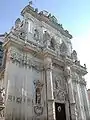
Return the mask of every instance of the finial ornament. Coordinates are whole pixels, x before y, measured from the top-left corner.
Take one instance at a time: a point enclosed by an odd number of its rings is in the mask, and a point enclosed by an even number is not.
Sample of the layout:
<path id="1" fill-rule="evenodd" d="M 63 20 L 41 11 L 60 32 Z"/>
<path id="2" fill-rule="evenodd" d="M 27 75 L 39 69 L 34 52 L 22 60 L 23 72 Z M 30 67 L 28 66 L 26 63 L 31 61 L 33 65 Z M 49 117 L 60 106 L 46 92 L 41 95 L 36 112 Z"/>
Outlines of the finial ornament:
<path id="1" fill-rule="evenodd" d="M 29 3 L 30 7 L 33 3 L 31 0 Z"/>
<path id="2" fill-rule="evenodd" d="M 86 68 L 86 64 L 84 64 L 85 69 Z"/>

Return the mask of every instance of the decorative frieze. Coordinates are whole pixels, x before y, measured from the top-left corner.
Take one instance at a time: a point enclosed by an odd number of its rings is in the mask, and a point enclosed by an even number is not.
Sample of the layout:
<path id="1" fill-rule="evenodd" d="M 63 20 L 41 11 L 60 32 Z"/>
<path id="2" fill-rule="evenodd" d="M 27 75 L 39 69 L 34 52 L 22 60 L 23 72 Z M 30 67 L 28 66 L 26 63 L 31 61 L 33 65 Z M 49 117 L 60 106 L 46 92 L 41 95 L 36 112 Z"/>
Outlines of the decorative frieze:
<path id="1" fill-rule="evenodd" d="M 32 98 L 27 97 L 27 99 L 25 96 L 21 97 L 20 96 L 16 97 L 18 96 L 8 95 L 8 101 L 11 102 L 16 102 L 17 104 L 21 104 L 23 102 L 24 104 L 26 100 L 28 104 L 33 101 L 30 99 Z"/>
<path id="2" fill-rule="evenodd" d="M 17 50 L 18 49 L 11 48 L 8 53 L 8 59 L 9 59 L 14 63 L 17 65 L 22 66 L 27 68 L 31 68 L 31 67 L 37 71 L 38 72 L 42 71 L 43 69 L 43 64 L 41 62 L 34 60 L 35 59 L 28 54 L 27 53 L 23 53 Z"/>

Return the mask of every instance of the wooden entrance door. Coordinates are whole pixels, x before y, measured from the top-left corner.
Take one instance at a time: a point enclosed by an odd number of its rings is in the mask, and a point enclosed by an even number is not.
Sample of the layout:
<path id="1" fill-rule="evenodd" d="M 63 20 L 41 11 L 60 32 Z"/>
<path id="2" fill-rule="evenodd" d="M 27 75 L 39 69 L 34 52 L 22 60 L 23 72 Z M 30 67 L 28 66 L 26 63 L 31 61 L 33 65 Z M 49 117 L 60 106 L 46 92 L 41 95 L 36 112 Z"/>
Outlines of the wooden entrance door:
<path id="1" fill-rule="evenodd" d="M 55 107 L 56 115 L 56 120 L 66 120 L 65 105 L 66 104 L 59 103 L 55 103 Z"/>

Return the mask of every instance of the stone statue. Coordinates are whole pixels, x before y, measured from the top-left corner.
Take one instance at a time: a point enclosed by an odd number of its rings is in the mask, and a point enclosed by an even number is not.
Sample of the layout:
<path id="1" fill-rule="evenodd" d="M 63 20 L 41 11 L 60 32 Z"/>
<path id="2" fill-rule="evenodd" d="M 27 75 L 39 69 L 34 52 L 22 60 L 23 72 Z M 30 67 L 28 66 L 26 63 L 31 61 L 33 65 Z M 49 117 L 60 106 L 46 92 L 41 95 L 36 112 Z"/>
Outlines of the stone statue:
<path id="1" fill-rule="evenodd" d="M 41 102 L 41 93 L 40 88 L 36 88 L 36 104 L 40 104 Z"/>
<path id="2" fill-rule="evenodd" d="M 77 53 L 74 49 L 71 55 L 72 59 L 75 61 L 77 61 Z"/>
<path id="3" fill-rule="evenodd" d="M 66 66 L 64 70 L 64 74 L 67 79 L 71 77 L 71 72 L 70 67 Z"/>
<path id="4" fill-rule="evenodd" d="M 3 118 L 4 116 L 4 110 L 0 111 L 0 117 Z"/>
<path id="5" fill-rule="evenodd" d="M 50 45 L 50 36 L 48 32 L 46 30 L 43 35 L 43 39 L 45 47 L 51 46 Z"/>
<path id="6" fill-rule="evenodd" d="M 39 33 L 37 29 L 35 29 L 34 32 L 34 37 L 37 42 L 39 39 Z"/>
<path id="7" fill-rule="evenodd" d="M 57 23 L 58 22 L 55 16 L 51 16 L 51 20 L 55 23 Z"/>
<path id="8" fill-rule="evenodd" d="M 53 38 L 51 38 L 50 44 L 50 48 L 54 50 L 55 50 L 55 44 L 56 46 L 55 39 Z"/>
<path id="9" fill-rule="evenodd" d="M 55 80 L 55 88 L 58 89 L 59 87 L 59 80 Z"/>
<path id="10" fill-rule="evenodd" d="M 38 8 L 35 8 L 35 12 L 38 13 Z"/>
<path id="11" fill-rule="evenodd" d="M 21 21 L 19 17 L 15 22 L 15 27 L 16 29 L 20 27 L 21 23 Z"/>
<path id="12" fill-rule="evenodd" d="M 33 3 L 31 0 L 29 3 L 30 7 Z"/>
<path id="13" fill-rule="evenodd" d="M 41 104 L 41 92 L 43 85 L 39 80 L 35 81 L 34 80 L 35 90 L 35 103 L 37 104 Z"/>
<path id="14" fill-rule="evenodd" d="M 64 56 L 68 55 L 68 49 L 64 41 L 63 41 L 60 46 L 60 50 L 61 54 L 66 55 Z"/>
<path id="15" fill-rule="evenodd" d="M 55 83 L 55 88 L 58 89 L 59 89 L 60 85 L 60 79 L 57 77 L 56 76 Z"/>

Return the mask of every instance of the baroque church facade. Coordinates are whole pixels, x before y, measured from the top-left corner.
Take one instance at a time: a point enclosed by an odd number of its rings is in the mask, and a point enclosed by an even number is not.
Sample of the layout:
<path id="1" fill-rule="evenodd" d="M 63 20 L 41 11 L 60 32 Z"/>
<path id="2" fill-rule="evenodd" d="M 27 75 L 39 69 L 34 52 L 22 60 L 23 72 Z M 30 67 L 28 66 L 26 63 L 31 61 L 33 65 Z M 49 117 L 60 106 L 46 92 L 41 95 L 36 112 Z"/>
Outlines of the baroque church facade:
<path id="1" fill-rule="evenodd" d="M 4 50 L 3 65 L 2 63 L 0 74 L 0 114 L 1 120 L 90 120 L 90 111 L 88 98 L 87 94 L 86 83 L 84 77 L 87 73 L 86 65 L 82 66 L 78 60 L 76 51 L 72 50 L 72 46 L 71 42 L 72 36 L 68 31 L 63 28 L 62 24 L 59 24 L 56 18 L 52 15 L 46 11 L 38 12 L 38 9 L 33 8 L 31 4 L 29 4 L 22 10 L 21 14 L 23 17 L 23 21 L 19 18 L 15 21 L 15 25 L 10 31 L 10 32 L 5 34 L 3 46 Z"/>

